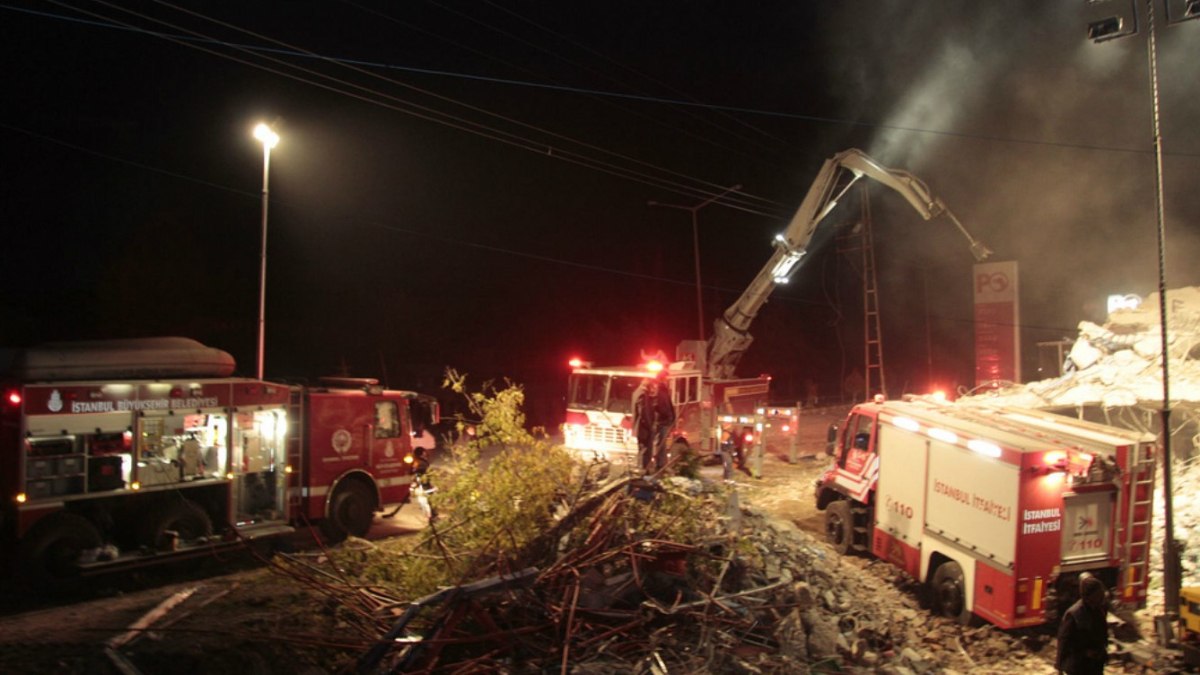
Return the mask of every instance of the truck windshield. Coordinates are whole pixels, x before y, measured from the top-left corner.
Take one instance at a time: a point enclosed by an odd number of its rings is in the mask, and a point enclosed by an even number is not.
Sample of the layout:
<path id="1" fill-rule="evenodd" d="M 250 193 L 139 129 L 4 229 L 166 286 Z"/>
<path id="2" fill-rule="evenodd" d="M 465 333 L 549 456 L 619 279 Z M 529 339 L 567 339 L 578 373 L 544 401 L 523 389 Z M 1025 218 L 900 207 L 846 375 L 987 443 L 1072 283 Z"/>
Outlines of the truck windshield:
<path id="1" fill-rule="evenodd" d="M 611 412 L 618 412 L 628 414 L 632 413 L 632 402 L 633 394 L 641 382 L 641 377 L 613 377 L 611 385 L 608 405 L 606 409 Z"/>
<path id="2" fill-rule="evenodd" d="M 568 399 L 568 407 L 577 409 L 600 410 L 608 412 L 627 414 L 632 412 L 632 394 L 641 381 L 641 377 L 575 373 L 570 376 Z"/>
<path id="3" fill-rule="evenodd" d="M 609 377 L 604 375 L 588 374 L 572 374 L 569 381 L 568 394 L 568 407 L 572 408 L 596 410 L 603 410 L 605 402 Z"/>

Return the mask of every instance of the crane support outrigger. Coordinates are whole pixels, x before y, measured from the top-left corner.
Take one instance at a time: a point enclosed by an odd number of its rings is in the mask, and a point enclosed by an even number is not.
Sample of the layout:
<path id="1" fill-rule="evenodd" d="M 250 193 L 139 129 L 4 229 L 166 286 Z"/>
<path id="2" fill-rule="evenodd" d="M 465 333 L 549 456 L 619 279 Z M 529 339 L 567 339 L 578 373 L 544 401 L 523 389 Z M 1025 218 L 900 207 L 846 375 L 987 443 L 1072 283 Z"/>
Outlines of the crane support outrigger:
<path id="1" fill-rule="evenodd" d="M 977 261 L 985 260 L 992 252 L 972 236 L 939 198 L 934 197 L 924 183 L 908 172 L 885 168 L 860 150 L 851 148 L 827 159 L 800 206 L 783 233 L 775 237 L 775 252 L 740 296 L 714 323 L 714 332 L 707 345 L 706 374 L 713 378 L 732 378 L 737 364 L 753 340 L 748 331 L 752 322 L 776 286 L 787 281 L 805 254 L 815 231 L 852 186 L 864 176 L 874 179 L 902 195 L 926 221 L 945 214 L 969 241 L 970 249 Z"/>

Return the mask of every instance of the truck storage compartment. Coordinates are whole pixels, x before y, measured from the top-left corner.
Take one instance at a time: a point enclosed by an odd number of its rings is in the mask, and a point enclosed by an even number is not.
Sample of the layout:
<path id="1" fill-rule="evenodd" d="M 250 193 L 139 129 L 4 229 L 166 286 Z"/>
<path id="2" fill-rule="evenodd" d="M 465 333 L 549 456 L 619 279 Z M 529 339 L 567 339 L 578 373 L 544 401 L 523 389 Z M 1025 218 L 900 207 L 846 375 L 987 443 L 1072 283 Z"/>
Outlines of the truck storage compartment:
<path id="1" fill-rule="evenodd" d="M 118 456 L 103 456 L 99 457 L 91 457 L 88 462 L 88 491 L 103 491 L 119 489 L 125 486 L 122 476 L 122 458 Z"/>

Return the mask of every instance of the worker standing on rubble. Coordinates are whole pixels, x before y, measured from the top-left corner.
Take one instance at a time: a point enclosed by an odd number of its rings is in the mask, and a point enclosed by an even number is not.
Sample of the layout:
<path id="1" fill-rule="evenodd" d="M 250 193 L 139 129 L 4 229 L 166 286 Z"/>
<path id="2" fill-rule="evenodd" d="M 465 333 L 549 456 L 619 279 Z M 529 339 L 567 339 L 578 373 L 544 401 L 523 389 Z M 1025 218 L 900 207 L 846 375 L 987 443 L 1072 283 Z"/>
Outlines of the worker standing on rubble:
<path id="1" fill-rule="evenodd" d="M 666 465 L 666 440 L 675 420 L 675 411 L 670 396 L 669 386 L 659 380 L 661 376 L 653 378 L 645 378 L 633 394 L 633 428 L 638 444 L 639 465 L 643 473 L 661 470 Z"/>
<path id="2" fill-rule="evenodd" d="M 1062 617 L 1058 633 L 1056 668 L 1060 672 L 1069 675 L 1089 675 L 1102 674 L 1107 660 L 1108 633 L 1106 604 L 1107 592 L 1102 581 L 1085 572 L 1080 578 L 1080 599 L 1073 604 Z"/>

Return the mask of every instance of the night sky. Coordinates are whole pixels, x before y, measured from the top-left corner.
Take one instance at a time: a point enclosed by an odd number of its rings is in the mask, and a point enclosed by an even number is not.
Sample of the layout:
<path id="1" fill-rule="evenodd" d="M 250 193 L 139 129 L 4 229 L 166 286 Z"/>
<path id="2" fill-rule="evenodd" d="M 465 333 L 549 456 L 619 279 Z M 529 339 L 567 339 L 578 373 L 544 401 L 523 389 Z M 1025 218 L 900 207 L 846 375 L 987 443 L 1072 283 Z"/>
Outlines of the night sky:
<path id="1" fill-rule="evenodd" d="M 481 379 L 508 377 L 528 387 L 532 422 L 556 424 L 570 356 L 615 365 L 695 336 L 697 322 L 690 214 L 647 202 L 695 205 L 737 183 L 742 190 L 698 211 L 706 326 L 734 300 L 771 254 L 771 238 L 785 226 L 826 157 L 852 146 L 922 179 L 1000 259 L 1020 262 L 1025 376 L 1033 377 L 1034 343 L 1074 336 L 1079 320 L 1101 321 L 1108 293 L 1154 294 L 1158 283 L 1152 114 L 1145 32 L 1099 45 L 1086 40 L 1084 2 L 652 2 L 412 1 L 404 2 L 9 2 L 0 1 L 6 101 L 0 109 L 5 233 L 0 345 L 16 347 L 57 340 L 184 334 L 233 353 L 244 375 L 255 370 L 263 150 L 249 133 L 258 120 L 272 123 L 283 139 L 271 155 L 266 337 L 266 375 L 300 378 L 340 372 L 384 378 L 392 387 L 436 390 L 446 365 Z M 897 194 L 869 184 L 887 375 L 890 393 L 972 380 L 971 255 L 949 221 L 922 221 Z M 863 359 L 861 270 L 831 235 L 759 315 L 741 374 L 772 373 L 779 401 L 801 397 L 810 378 L 829 396 Z M 1196 96 L 1200 20 L 1158 30 L 1168 286 L 1199 284 L 1200 96 Z M 829 236 L 863 215 L 857 189 L 826 223 Z"/>

